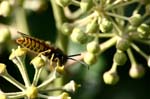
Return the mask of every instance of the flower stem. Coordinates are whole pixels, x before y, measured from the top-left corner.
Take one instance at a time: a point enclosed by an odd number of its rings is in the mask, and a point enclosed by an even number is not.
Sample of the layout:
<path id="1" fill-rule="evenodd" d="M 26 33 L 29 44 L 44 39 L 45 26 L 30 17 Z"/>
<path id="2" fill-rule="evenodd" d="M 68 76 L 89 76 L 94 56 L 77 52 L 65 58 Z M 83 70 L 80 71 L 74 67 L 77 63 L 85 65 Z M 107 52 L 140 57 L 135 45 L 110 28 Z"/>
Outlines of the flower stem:
<path id="1" fill-rule="evenodd" d="M 34 77 L 32 84 L 32 85 L 36 86 L 38 82 L 39 78 L 40 75 L 43 68 L 37 69 L 36 67 Z"/>
<path id="2" fill-rule="evenodd" d="M 30 81 L 28 77 L 27 71 L 23 62 L 25 61 L 23 59 L 22 61 L 20 57 L 16 57 L 16 62 L 15 62 L 17 66 L 18 67 L 21 74 L 25 83 L 26 87 L 29 87 L 30 85 Z"/>
<path id="3" fill-rule="evenodd" d="M 110 39 L 101 44 L 100 44 L 99 48 L 100 46 L 101 52 L 102 53 L 103 52 L 112 46 L 116 43 L 118 37 L 116 36 L 114 37 L 113 37 Z"/>
<path id="4" fill-rule="evenodd" d="M 23 8 L 19 6 L 18 7 L 16 10 L 16 15 L 15 13 L 16 17 L 15 15 L 16 19 L 16 23 L 17 27 L 19 30 L 17 31 L 23 31 L 21 32 L 29 33 L 28 24 L 27 23 L 26 14 L 24 8 Z"/>
<path id="5" fill-rule="evenodd" d="M 137 64 L 137 63 L 133 54 L 130 48 L 127 50 L 127 51 L 131 64 Z"/>
<path id="6" fill-rule="evenodd" d="M 6 74 L 1 76 L 11 83 L 21 90 L 24 91 L 26 89 L 24 85 L 23 85 L 19 82 L 16 80 L 10 75 L 6 72 Z"/>
<path id="7" fill-rule="evenodd" d="M 57 78 L 56 75 L 56 71 L 54 71 L 53 73 L 52 71 L 52 76 L 48 79 L 43 82 L 43 83 L 38 86 L 38 89 L 42 89 L 49 85 L 49 84 Z"/>
<path id="8" fill-rule="evenodd" d="M 145 54 L 139 47 L 132 43 L 131 45 L 134 50 L 135 50 L 147 60 L 148 59 L 148 55 Z"/>

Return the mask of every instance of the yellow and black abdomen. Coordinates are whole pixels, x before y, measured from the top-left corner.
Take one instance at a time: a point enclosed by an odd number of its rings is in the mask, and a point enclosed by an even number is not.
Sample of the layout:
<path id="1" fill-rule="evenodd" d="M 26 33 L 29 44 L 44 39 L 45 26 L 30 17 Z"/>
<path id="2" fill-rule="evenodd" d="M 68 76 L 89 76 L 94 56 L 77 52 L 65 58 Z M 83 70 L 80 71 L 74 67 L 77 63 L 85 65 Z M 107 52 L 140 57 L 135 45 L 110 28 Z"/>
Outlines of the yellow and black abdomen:
<path id="1" fill-rule="evenodd" d="M 28 50 L 32 51 L 36 53 L 39 53 L 47 50 L 50 48 L 44 43 L 46 42 L 40 41 L 40 40 L 27 37 L 21 37 L 17 39 L 16 42 L 23 47 L 28 49 Z"/>
<path id="2" fill-rule="evenodd" d="M 15 41 L 19 44 L 19 45 L 25 48 L 30 51 L 38 54 L 41 53 L 45 56 L 49 58 L 50 59 L 51 59 L 53 55 L 53 57 L 52 61 L 57 62 L 59 62 L 60 65 L 64 65 L 66 63 L 67 59 L 67 55 L 64 54 L 60 49 L 55 47 L 51 45 L 46 43 L 45 41 L 31 37 L 24 34 L 21 34 L 24 36 L 19 38 Z"/>

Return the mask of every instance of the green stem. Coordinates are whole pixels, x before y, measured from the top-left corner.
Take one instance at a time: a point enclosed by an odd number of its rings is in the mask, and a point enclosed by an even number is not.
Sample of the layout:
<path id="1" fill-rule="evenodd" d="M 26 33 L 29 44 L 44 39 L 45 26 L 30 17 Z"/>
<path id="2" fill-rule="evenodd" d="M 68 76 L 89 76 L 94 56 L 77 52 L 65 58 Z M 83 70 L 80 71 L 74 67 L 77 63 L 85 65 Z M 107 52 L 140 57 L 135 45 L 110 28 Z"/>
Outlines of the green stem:
<path id="1" fill-rule="evenodd" d="M 139 1 L 140 0 L 132 0 L 127 2 L 126 2 L 118 4 L 119 3 L 113 3 L 109 5 L 104 9 L 106 10 L 110 10 L 123 7 L 131 4 Z"/>
<path id="2" fill-rule="evenodd" d="M 135 50 L 142 56 L 147 60 L 148 59 L 148 55 L 145 54 L 139 47 L 132 43 L 131 45 L 134 50 Z"/>
<path id="3" fill-rule="evenodd" d="M 53 91 L 58 91 L 62 90 L 60 91 L 65 90 L 61 87 L 59 88 L 52 88 L 48 89 L 40 90 L 40 93 L 50 92 Z"/>
<path id="4" fill-rule="evenodd" d="M 61 8 L 56 4 L 56 0 L 50 0 L 52 7 L 55 21 L 58 35 L 57 34 L 56 44 L 58 47 L 66 53 L 67 53 L 67 49 L 68 45 L 67 47 L 68 43 L 68 39 L 67 36 L 63 35 L 61 32 L 61 27 L 66 20 L 64 13 L 62 9 L 63 8 Z M 58 87 L 62 86 L 63 82 L 63 78 L 59 78 L 61 79 L 55 80 L 54 85 L 54 86 Z M 55 94 L 61 93 L 59 92 L 57 93 L 52 93 Z M 53 80 L 56 78 L 54 77 L 52 80 Z"/>
<path id="5" fill-rule="evenodd" d="M 16 19 L 16 23 L 18 31 L 25 32 L 25 33 L 29 33 L 27 21 L 26 14 L 24 8 L 18 6 L 18 8 L 16 8 L 16 15 L 15 13 L 16 17 L 15 15 Z"/>
<path id="6" fill-rule="evenodd" d="M 106 12 L 107 15 L 112 16 L 116 18 L 121 18 L 119 19 L 127 20 L 128 22 L 129 18 L 124 16 L 113 13 L 109 12 Z"/>
<path id="7" fill-rule="evenodd" d="M 115 62 L 114 61 L 110 70 L 112 72 L 117 72 L 117 63 Z"/>
<path id="8" fill-rule="evenodd" d="M 137 63 L 133 54 L 130 48 L 127 50 L 127 53 L 129 57 L 130 61 L 133 66 L 133 64 L 137 64 Z"/>
<path id="9" fill-rule="evenodd" d="M 117 34 L 113 33 L 98 33 L 96 34 L 92 33 L 87 34 L 94 37 L 102 38 L 106 38 L 113 37 Z"/>
<path id="10" fill-rule="evenodd" d="M 80 2 L 75 0 L 72 0 L 71 4 L 75 5 L 76 6 L 80 6 Z"/>
<path id="11" fill-rule="evenodd" d="M 23 85 L 19 82 L 16 80 L 10 75 L 6 72 L 6 74 L 4 75 L 2 75 L 2 77 L 14 85 L 18 88 L 23 91 L 26 89 L 24 85 Z"/>
<path id="12" fill-rule="evenodd" d="M 39 90 L 45 88 L 46 87 L 57 78 L 56 74 L 57 75 L 55 70 L 54 73 L 53 71 L 51 75 L 53 76 L 50 76 L 50 78 L 46 80 L 41 84 L 38 86 L 38 88 Z"/>
<path id="13" fill-rule="evenodd" d="M 32 85 L 36 86 L 38 82 L 39 78 L 40 75 L 43 68 L 42 67 L 39 69 L 35 68 L 35 72 L 34 77 L 32 84 Z"/>
<path id="14" fill-rule="evenodd" d="M 25 97 L 25 93 L 23 92 L 21 93 L 19 95 L 19 93 L 15 95 L 9 96 L 8 95 L 8 99 L 19 99 Z"/>
<path id="15" fill-rule="evenodd" d="M 56 4 L 55 0 L 50 0 L 52 7 L 55 21 L 58 34 L 57 37 L 56 41 L 56 45 L 66 53 L 67 51 L 68 40 L 66 36 L 61 33 L 61 27 L 64 21 L 66 20 L 63 12 L 62 8 L 61 8 Z"/>
<path id="16" fill-rule="evenodd" d="M 118 38 L 117 36 L 114 37 L 108 40 L 101 44 L 100 44 L 99 48 L 100 46 L 101 52 L 102 53 L 103 52 L 112 46 L 115 45 L 116 42 Z"/>
<path id="17" fill-rule="evenodd" d="M 21 59 L 21 58 L 17 56 L 16 59 L 16 64 L 19 69 L 20 72 L 22 76 L 25 83 L 26 87 L 29 87 L 30 86 L 30 82 L 29 78 L 25 65 L 26 64 L 22 62 L 24 62 L 24 59 Z"/>

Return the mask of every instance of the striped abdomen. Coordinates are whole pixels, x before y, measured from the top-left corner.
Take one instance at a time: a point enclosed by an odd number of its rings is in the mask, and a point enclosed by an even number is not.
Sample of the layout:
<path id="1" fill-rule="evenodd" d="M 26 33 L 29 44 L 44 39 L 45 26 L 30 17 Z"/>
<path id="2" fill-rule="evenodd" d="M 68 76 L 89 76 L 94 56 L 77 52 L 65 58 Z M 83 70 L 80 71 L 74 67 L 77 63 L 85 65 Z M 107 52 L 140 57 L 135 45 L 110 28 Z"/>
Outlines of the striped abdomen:
<path id="1" fill-rule="evenodd" d="M 52 56 L 53 55 L 54 55 L 53 60 L 54 62 L 55 60 L 55 62 L 59 60 L 60 65 L 65 64 L 67 60 L 67 55 L 64 54 L 59 48 L 55 48 L 55 47 L 49 44 L 45 43 L 46 42 L 35 38 L 26 36 L 27 37 L 21 37 L 16 40 L 17 43 L 23 47 L 28 49 L 28 50 L 38 54 L 39 53 L 41 53 L 50 59 Z M 50 50 L 50 52 L 47 52 L 45 51 Z"/>
<path id="2" fill-rule="evenodd" d="M 16 42 L 23 47 L 28 49 L 28 50 L 32 51 L 36 53 L 39 53 L 47 50 L 50 49 L 50 46 L 49 46 L 44 42 L 37 39 L 35 39 L 27 37 L 21 37 L 17 39 Z"/>

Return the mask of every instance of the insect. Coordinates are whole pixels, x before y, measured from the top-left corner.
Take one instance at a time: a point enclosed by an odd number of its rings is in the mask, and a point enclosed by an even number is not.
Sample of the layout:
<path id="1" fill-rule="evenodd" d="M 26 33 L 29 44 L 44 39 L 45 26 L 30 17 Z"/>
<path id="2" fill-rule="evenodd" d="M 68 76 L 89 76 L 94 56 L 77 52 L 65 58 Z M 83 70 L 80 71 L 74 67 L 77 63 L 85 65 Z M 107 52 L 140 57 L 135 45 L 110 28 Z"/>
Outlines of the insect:
<path id="1" fill-rule="evenodd" d="M 67 55 L 63 53 L 63 51 L 56 47 L 51 44 L 47 43 L 44 41 L 30 36 L 18 31 L 18 33 L 23 37 L 21 37 L 17 39 L 16 40 L 17 43 L 23 47 L 28 49 L 28 50 L 37 54 L 41 53 L 41 54 L 45 56 L 49 59 L 51 59 L 52 58 L 52 62 L 56 62 L 57 63 L 61 66 L 65 64 L 69 58 L 70 59 L 76 61 L 77 61 L 82 64 L 86 65 L 88 65 L 83 62 L 78 60 L 77 60 L 73 58 L 70 57 L 81 55 L 82 54 L 69 55 L 68 57 Z M 51 57 L 53 56 L 53 58 Z"/>

